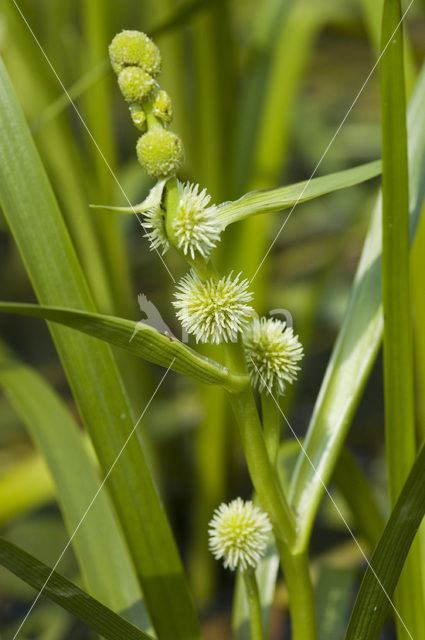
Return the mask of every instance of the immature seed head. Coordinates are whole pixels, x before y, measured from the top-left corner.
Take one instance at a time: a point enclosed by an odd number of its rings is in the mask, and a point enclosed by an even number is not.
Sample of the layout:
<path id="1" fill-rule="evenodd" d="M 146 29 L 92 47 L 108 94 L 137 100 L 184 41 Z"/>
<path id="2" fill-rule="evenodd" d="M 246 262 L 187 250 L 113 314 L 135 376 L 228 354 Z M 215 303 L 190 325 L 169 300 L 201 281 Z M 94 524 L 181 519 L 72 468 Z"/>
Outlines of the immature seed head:
<path id="1" fill-rule="evenodd" d="M 146 131 L 147 125 L 147 120 L 145 112 L 143 108 L 138 104 L 131 104 L 129 108 L 132 121 L 136 128 L 143 132 Z"/>
<path id="2" fill-rule="evenodd" d="M 239 280 L 240 274 L 234 278 L 231 273 L 217 281 L 211 278 L 203 283 L 194 272 L 190 272 L 179 281 L 173 304 L 177 310 L 177 316 L 188 333 L 193 334 L 198 342 L 218 344 L 222 342 L 235 341 L 239 332 L 246 327 L 253 312 L 253 308 L 248 304 L 253 298 L 252 294 L 247 291 L 249 284 L 247 280 Z"/>
<path id="3" fill-rule="evenodd" d="M 149 97 L 153 90 L 156 84 L 155 79 L 150 75 L 137 66 L 130 66 L 123 69 L 118 76 L 118 83 L 122 94 L 125 100 L 130 103 L 141 103 Z"/>
<path id="4" fill-rule="evenodd" d="M 154 115 L 162 120 L 164 124 L 169 124 L 172 120 L 173 115 L 173 111 L 171 99 L 167 92 L 161 89 L 156 93 L 153 104 L 153 111 Z"/>
<path id="5" fill-rule="evenodd" d="M 243 338 L 246 357 L 252 385 L 261 391 L 265 388 L 267 393 L 274 392 L 278 394 L 284 394 L 287 383 L 294 382 L 300 369 L 297 363 L 303 358 L 303 348 L 298 339 L 293 333 L 292 328 L 286 326 L 286 323 L 276 319 L 268 319 L 264 318 L 254 320 L 244 334 Z"/>
<path id="6" fill-rule="evenodd" d="M 161 178 L 167 177 L 175 173 L 184 162 L 184 150 L 182 142 L 178 135 L 168 130 L 162 129 L 158 127 L 141 136 L 138 141 L 136 149 L 139 162 L 148 174 L 154 177 Z"/>
<path id="7" fill-rule="evenodd" d="M 199 192 L 199 186 L 179 183 L 179 207 L 173 222 L 173 229 L 177 242 L 178 248 L 183 251 L 185 255 L 190 254 L 193 260 L 197 251 L 202 257 L 207 258 L 216 245 L 220 238 L 221 226 L 216 219 L 216 206 L 209 206 L 210 198 L 205 189 Z"/>
<path id="8" fill-rule="evenodd" d="M 248 567 L 255 568 L 263 555 L 266 548 L 268 535 L 272 528 L 268 516 L 250 501 L 243 502 L 240 497 L 227 504 L 222 503 L 214 512 L 214 516 L 209 524 L 209 547 L 215 558 L 219 559 L 223 558 L 224 567 L 232 570 L 239 569 L 244 572 Z"/>
<path id="9" fill-rule="evenodd" d="M 150 38 L 140 31 L 128 30 L 124 30 L 116 35 L 113 39 L 109 47 L 109 53 L 112 66 L 117 75 L 125 66 L 138 66 L 144 71 L 152 76 L 156 76 L 160 71 L 161 67 L 161 57 L 159 49 Z"/>

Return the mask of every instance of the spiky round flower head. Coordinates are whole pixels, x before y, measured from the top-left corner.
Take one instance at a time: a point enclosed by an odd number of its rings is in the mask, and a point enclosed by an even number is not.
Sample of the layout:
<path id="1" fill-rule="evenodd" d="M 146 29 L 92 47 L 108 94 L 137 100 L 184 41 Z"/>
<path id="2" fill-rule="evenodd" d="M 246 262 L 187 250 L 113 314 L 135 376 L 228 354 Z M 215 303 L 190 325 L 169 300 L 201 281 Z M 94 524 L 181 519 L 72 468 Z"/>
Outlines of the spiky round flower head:
<path id="1" fill-rule="evenodd" d="M 162 120 L 165 124 L 169 124 L 172 120 L 173 114 L 173 109 L 171 99 L 167 92 L 161 89 L 156 94 L 154 98 L 153 105 L 153 111 L 154 115 Z"/>
<path id="2" fill-rule="evenodd" d="M 253 312 L 253 308 L 248 304 L 254 296 L 247 289 L 250 283 L 246 280 L 240 280 L 240 273 L 234 279 L 231 274 L 218 280 L 211 278 L 204 282 L 192 271 L 184 276 L 178 284 L 173 304 L 177 310 L 177 316 L 188 333 L 193 334 L 198 342 L 218 344 L 222 342 L 236 341 L 238 333 L 246 327 Z"/>
<path id="3" fill-rule="evenodd" d="M 178 248 L 182 250 L 186 256 L 189 253 L 193 260 L 197 251 L 202 257 L 207 258 L 216 245 L 220 238 L 221 226 L 216 219 L 216 206 L 209 206 L 210 198 L 205 189 L 199 192 L 199 186 L 179 183 L 178 187 L 179 191 L 179 207 L 172 224 L 177 243 Z"/>
<path id="4" fill-rule="evenodd" d="M 249 501 L 244 502 L 240 497 L 227 504 L 222 503 L 214 512 L 214 516 L 209 524 L 209 547 L 215 558 L 224 560 L 224 567 L 232 570 L 239 569 L 244 572 L 249 567 L 255 568 L 263 555 L 267 544 L 268 535 L 272 527 L 267 515 Z"/>
<path id="5" fill-rule="evenodd" d="M 147 120 L 145 112 L 143 108 L 138 104 L 131 104 L 129 108 L 132 121 L 136 128 L 143 132 L 146 131 L 147 125 Z"/>
<path id="6" fill-rule="evenodd" d="M 175 173 L 184 161 L 184 150 L 182 142 L 178 135 L 170 131 L 158 127 L 149 131 L 140 137 L 137 143 L 136 149 L 139 162 L 148 174 L 154 177 L 161 178 L 169 176 Z"/>
<path id="7" fill-rule="evenodd" d="M 117 75 L 125 66 L 137 66 L 152 76 L 156 76 L 160 72 L 161 66 L 161 57 L 159 49 L 147 35 L 139 31 L 131 30 L 124 30 L 116 35 L 113 39 L 109 47 L 109 54 L 112 66 Z"/>
<path id="8" fill-rule="evenodd" d="M 136 66 L 130 66 L 123 69 L 118 76 L 118 83 L 122 94 L 125 100 L 130 103 L 141 103 L 149 97 L 153 90 L 156 84 L 155 78 Z"/>
<path id="9" fill-rule="evenodd" d="M 164 216 L 164 212 L 160 205 L 143 212 L 144 221 L 143 222 L 143 226 L 146 231 L 145 236 L 149 241 L 151 250 L 157 250 L 164 254 L 168 250 L 170 245 L 166 233 Z"/>
<path id="10" fill-rule="evenodd" d="M 278 394 L 284 394 L 287 383 L 292 383 L 296 378 L 300 367 L 296 364 L 303 358 L 303 348 L 298 339 L 294 334 L 292 328 L 288 327 L 285 322 L 275 319 L 264 318 L 254 319 L 243 336 L 246 357 L 252 385 L 261 391 L 265 388 L 267 393 L 274 392 Z"/>

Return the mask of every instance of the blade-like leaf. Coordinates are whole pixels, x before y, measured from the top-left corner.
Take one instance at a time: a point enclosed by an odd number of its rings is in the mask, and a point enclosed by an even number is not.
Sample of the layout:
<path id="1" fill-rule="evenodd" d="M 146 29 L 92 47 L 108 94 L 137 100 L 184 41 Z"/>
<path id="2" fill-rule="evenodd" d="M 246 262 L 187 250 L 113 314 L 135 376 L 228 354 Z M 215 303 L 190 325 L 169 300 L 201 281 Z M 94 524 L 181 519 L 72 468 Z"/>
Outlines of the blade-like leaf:
<path id="1" fill-rule="evenodd" d="M 367 570 L 363 579 L 346 634 L 346 640 L 377 640 L 385 620 L 390 610 L 390 603 L 387 596 L 391 597 L 397 583 L 410 547 L 425 513 L 425 447 L 422 447 L 393 510 L 380 540 L 374 552 Z M 411 590 L 410 597 L 416 599 L 418 595 Z"/>
<path id="2" fill-rule="evenodd" d="M 60 399 L 42 378 L 35 371 L 13 359 L 0 350 L 0 384 L 23 421 L 36 445 L 43 455 L 49 467 L 56 486 L 58 499 L 70 536 L 74 532 L 100 485 L 99 477 L 83 441 L 81 431 Z M 142 597 L 135 573 L 106 490 L 101 492 L 98 496 L 78 533 L 73 539 L 73 544 L 86 585 L 91 594 L 117 612 L 128 611 L 133 622 L 149 629 L 146 612 L 140 608 Z M 99 529 L 104 533 L 99 538 Z"/>
<path id="3" fill-rule="evenodd" d="M 57 572 L 53 572 L 43 591 L 44 595 L 61 606 L 108 640 L 114 640 L 121 638 L 128 640 L 153 640 L 151 636 L 143 632 L 133 625 L 122 618 L 80 589 Z M 46 565 L 16 546 L 0 537 L 0 564 L 39 591 L 51 573 L 51 569 Z"/>
<path id="4" fill-rule="evenodd" d="M 148 325 L 110 316 L 56 307 L 46 307 L 28 304 L 10 303 L 0 303 L 0 311 L 15 313 L 41 318 L 68 326 L 125 349 L 147 361 L 167 367 L 173 362 L 171 369 L 179 373 L 189 376 L 198 381 L 209 384 L 220 384 L 230 391 L 237 391 L 247 385 L 248 379 L 244 376 L 232 373 L 225 367 L 199 354 L 173 337 L 164 335 Z"/>
<path id="5" fill-rule="evenodd" d="M 4 66 L 0 64 L 0 156 L 1 204 L 40 303 L 96 311 L 89 290 L 35 146 Z M 128 441 L 118 463 L 109 477 L 107 486 L 111 493 L 143 591 L 148 610 L 156 631 L 164 640 L 181 640 L 198 639 L 200 635 L 198 622 L 176 545 L 141 442 L 136 436 Z M 104 476 L 108 474 L 136 424 L 110 346 L 66 327 L 49 326 L 83 420 L 93 442 Z"/>
<path id="6" fill-rule="evenodd" d="M 363 182 L 381 174 L 381 161 L 375 161 L 357 167 L 325 176 L 275 189 L 250 192 L 235 201 L 224 203 L 218 207 L 217 217 L 224 227 L 230 224 L 257 214 L 276 212 L 340 189 L 346 188 Z"/>
<path id="7" fill-rule="evenodd" d="M 394 505 L 415 459 L 416 449 L 415 400 L 411 315 L 409 259 L 408 170 L 405 86 L 403 52 L 403 27 L 398 28 L 402 20 L 401 0 L 385 0 L 383 9 L 381 46 L 383 51 L 380 64 L 381 88 L 382 158 L 383 167 L 382 180 L 382 295 L 384 320 L 383 351 L 386 458 L 387 463 L 390 504 Z M 395 602 L 403 623 L 396 619 L 398 640 L 407 640 L 411 637 L 425 637 L 424 598 L 422 580 L 423 561 L 418 540 L 412 547 L 395 594 Z"/>
<path id="8" fill-rule="evenodd" d="M 291 487 L 291 499 L 300 515 L 301 523 L 300 546 L 304 547 L 308 542 L 314 517 L 324 492 L 324 486 L 330 479 L 366 381 L 380 344 L 382 332 L 381 280 L 380 273 L 381 251 L 381 200 L 379 199 L 375 207 L 343 323 L 328 366 L 310 423 L 304 445 L 307 455 L 300 451 Z M 425 107 L 425 66 L 421 73 L 409 107 L 408 118 L 410 169 L 410 188 L 409 207 L 411 240 L 416 229 L 424 197 L 425 183 L 422 177 L 425 165 L 425 129 L 423 119 Z"/>
<path id="9" fill-rule="evenodd" d="M 338 639 L 342 638 L 346 627 L 346 623 L 350 610 L 352 602 L 352 598 L 356 582 L 356 569 L 352 567 L 343 567 L 335 566 L 325 563 L 320 563 L 319 568 L 319 575 L 315 590 L 315 596 L 318 625 L 318 640 Z"/>

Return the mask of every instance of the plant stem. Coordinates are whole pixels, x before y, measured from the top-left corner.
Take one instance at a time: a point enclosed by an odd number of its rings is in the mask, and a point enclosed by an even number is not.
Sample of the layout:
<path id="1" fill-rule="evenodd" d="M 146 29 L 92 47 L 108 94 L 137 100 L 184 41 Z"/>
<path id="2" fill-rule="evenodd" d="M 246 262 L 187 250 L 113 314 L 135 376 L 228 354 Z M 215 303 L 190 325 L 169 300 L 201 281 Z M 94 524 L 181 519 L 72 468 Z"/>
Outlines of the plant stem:
<path id="1" fill-rule="evenodd" d="M 288 593 L 290 613 L 291 617 L 292 635 L 292 640 L 316 640 L 317 636 L 314 595 L 309 570 L 308 556 L 306 552 L 292 554 L 276 540 L 282 562 L 285 582 Z"/>
<path id="2" fill-rule="evenodd" d="M 263 640 L 264 636 L 262 626 L 261 606 L 257 582 L 254 569 L 250 567 L 241 573 L 244 580 L 249 608 L 251 637 L 251 640 Z"/>
<path id="3" fill-rule="evenodd" d="M 268 514 L 272 523 L 284 573 L 290 602 L 290 608 L 293 631 L 293 640 L 316 640 L 315 611 L 313 593 L 308 567 L 308 560 L 305 554 L 291 554 L 296 541 L 297 533 L 295 516 L 280 486 L 275 469 L 271 465 L 265 443 L 257 410 L 251 389 L 247 388 L 236 394 L 228 395 L 238 423 L 246 459 L 252 482 L 261 504 Z M 225 345 L 225 353 L 233 368 L 244 371 L 243 356 L 240 345 Z"/>
<path id="4" fill-rule="evenodd" d="M 271 464 L 276 468 L 279 447 L 280 433 L 280 414 L 279 409 L 271 394 L 264 391 L 261 394 L 262 421 L 265 443 Z"/>

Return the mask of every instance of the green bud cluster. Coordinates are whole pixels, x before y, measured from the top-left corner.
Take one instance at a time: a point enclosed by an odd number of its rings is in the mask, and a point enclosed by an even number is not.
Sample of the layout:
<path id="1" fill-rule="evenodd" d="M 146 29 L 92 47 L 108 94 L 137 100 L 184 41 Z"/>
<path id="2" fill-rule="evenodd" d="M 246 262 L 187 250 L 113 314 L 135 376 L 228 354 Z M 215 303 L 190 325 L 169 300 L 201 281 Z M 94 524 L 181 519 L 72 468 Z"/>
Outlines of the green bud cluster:
<path id="1" fill-rule="evenodd" d="M 173 113 L 171 100 L 167 93 L 160 88 L 156 78 L 161 69 L 161 55 L 155 43 L 145 34 L 139 31 L 125 30 L 116 35 L 109 46 L 109 53 L 112 66 L 118 77 L 118 84 L 124 98 L 129 104 L 130 114 L 135 127 L 144 134 L 138 140 L 136 149 L 139 162 L 148 174 L 157 178 L 166 178 L 174 174 L 184 162 L 184 150 L 182 142 L 178 135 L 166 129 L 172 120 Z"/>

